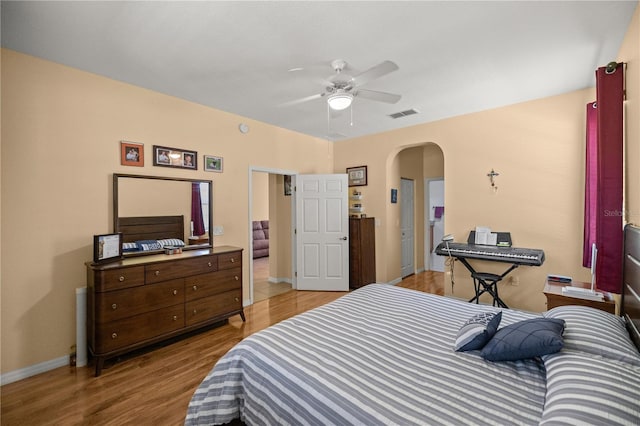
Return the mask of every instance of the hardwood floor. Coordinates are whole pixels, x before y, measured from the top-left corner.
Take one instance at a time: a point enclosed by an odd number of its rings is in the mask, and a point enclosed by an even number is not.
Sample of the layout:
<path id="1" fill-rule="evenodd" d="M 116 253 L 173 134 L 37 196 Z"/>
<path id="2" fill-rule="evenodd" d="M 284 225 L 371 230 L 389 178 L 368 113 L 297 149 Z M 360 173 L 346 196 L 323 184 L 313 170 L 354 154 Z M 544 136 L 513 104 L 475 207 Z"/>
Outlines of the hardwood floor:
<path id="1" fill-rule="evenodd" d="M 183 425 L 186 409 L 194 391 L 219 358 L 246 336 L 292 316 L 334 300 L 345 294 L 341 292 L 323 292 L 289 291 L 245 308 L 246 324 L 238 316 L 232 317 L 227 324 L 143 351 L 139 351 L 105 364 L 102 375 L 96 378 L 92 367 L 64 367 L 0 387 L 1 399 L 0 420 L 2 425 L 117 425 L 131 424 Z M 443 295 L 443 273 L 426 272 L 407 277 L 397 286 Z"/>
<path id="2" fill-rule="evenodd" d="M 269 257 L 261 257 L 263 258 L 254 259 L 253 262 L 254 303 L 270 298 L 276 295 L 284 293 L 292 290 L 292 284 L 285 282 L 269 282 L 269 276 L 270 272 L 269 267 Z"/>

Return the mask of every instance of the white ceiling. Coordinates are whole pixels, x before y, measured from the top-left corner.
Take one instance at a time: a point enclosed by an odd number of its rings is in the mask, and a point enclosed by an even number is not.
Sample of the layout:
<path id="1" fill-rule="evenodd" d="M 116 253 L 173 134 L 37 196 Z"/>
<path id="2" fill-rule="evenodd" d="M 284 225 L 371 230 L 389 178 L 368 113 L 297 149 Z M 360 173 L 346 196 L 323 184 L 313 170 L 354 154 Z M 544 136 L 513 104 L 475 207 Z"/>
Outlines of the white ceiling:
<path id="1" fill-rule="evenodd" d="M 323 139 L 337 140 L 370 134 L 594 86 L 594 70 L 615 59 L 638 1 L 411 1 L 339 1 L 260 1 L 210 1 L 188 2 L 2 1 L 2 46 L 25 53 Z M 328 127 L 326 97 L 286 107 L 281 104 L 325 91 L 323 82 L 334 74 L 330 64 L 333 59 L 344 59 L 352 76 L 388 59 L 396 63 L 400 69 L 368 83 L 361 88 L 402 94 L 402 99 L 393 105 L 356 97 L 353 106 L 353 126 L 348 111 L 330 119 Z M 413 108 L 420 113 L 394 120 L 387 115 Z"/>

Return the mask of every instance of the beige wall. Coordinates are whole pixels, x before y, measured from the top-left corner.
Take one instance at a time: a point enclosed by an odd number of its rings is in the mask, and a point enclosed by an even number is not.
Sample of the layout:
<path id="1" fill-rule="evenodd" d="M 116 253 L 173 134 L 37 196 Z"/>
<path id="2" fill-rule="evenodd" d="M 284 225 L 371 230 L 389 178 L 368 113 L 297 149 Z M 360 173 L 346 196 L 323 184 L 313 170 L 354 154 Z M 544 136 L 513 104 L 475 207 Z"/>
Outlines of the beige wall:
<path id="1" fill-rule="evenodd" d="M 626 189 L 625 193 L 626 205 L 626 221 L 640 225 L 640 5 L 636 10 L 616 61 L 627 63 L 626 72 L 626 100 L 625 104 L 626 124 Z"/>
<path id="2" fill-rule="evenodd" d="M 254 172 L 252 174 L 252 221 L 265 220 L 269 220 L 269 174 L 264 172 Z"/>
<path id="3" fill-rule="evenodd" d="M 389 225 L 389 229 L 377 228 L 377 257 L 381 262 L 377 267 L 378 280 L 388 282 L 399 278 L 399 265 L 396 254 L 391 253 L 398 245 L 396 237 L 399 218 L 395 208 L 387 203 L 387 193 L 395 184 L 385 171 L 390 167 L 391 174 L 396 174 L 392 160 L 399 150 L 429 142 L 436 143 L 443 150 L 445 186 L 446 232 L 455 234 L 457 241 L 463 241 L 474 226 L 483 225 L 502 231 L 511 231 L 516 246 L 545 249 L 547 260 L 541 268 L 520 268 L 512 274 L 520 280 L 520 286 L 506 286 L 501 294 L 510 306 L 537 311 L 544 310 L 543 284 L 547 273 L 571 275 L 578 279 L 588 279 L 588 271 L 581 267 L 582 201 L 584 136 L 584 107 L 594 90 L 585 90 L 564 95 L 435 122 L 335 144 L 336 171 L 342 169 L 341 159 L 359 156 L 359 162 L 369 165 L 369 190 L 378 189 L 368 196 L 371 213 Z M 455 296 L 468 298 L 472 290 L 469 274 L 460 266 L 456 270 Z M 492 191 L 486 174 L 493 168 L 501 174 L 497 179 L 498 192 Z M 488 263 L 481 267 L 489 272 L 505 268 Z"/>
<path id="4" fill-rule="evenodd" d="M 75 289 L 85 286 L 86 275 L 84 263 L 92 258 L 92 235 L 112 231 L 112 173 L 130 173 L 212 179 L 214 196 L 213 215 L 215 224 L 224 226 L 224 235 L 216 238 L 216 245 L 229 244 L 247 248 L 249 244 L 248 189 L 249 166 L 296 171 L 300 173 L 330 173 L 333 165 L 333 143 L 286 130 L 60 65 L 4 49 L 2 53 L 2 242 L 1 359 L 3 373 L 63 357 L 75 341 Z M 197 151 L 201 164 L 203 154 L 223 156 L 225 162 L 224 173 L 153 167 L 151 159 L 153 144 Z M 120 139 L 144 143 L 145 163 L 144 168 L 120 166 Z M 248 299 L 248 255 L 245 250 L 244 289 Z M 239 122 L 249 123 L 251 130 L 245 135 L 238 131 Z"/>
<path id="5" fill-rule="evenodd" d="M 269 206 L 270 228 L 270 250 L 269 267 L 270 265 L 269 278 L 279 282 L 291 282 L 292 278 L 292 264 L 291 260 L 292 252 L 291 244 L 292 212 L 292 196 L 284 196 L 284 180 L 283 175 L 269 174 L 270 190 L 270 202 Z"/>
<path id="6" fill-rule="evenodd" d="M 366 198 L 367 215 L 378 217 L 382 226 L 376 228 L 377 281 L 386 282 L 398 281 L 400 275 L 399 234 L 399 209 L 388 202 L 389 190 L 398 186 L 398 177 L 404 173 L 397 153 L 419 146 L 433 147 L 432 143 L 441 148 L 444 167 L 439 161 L 439 154 L 425 153 L 423 164 L 424 176 L 440 176 L 441 169 L 445 178 L 446 233 L 454 233 L 457 241 L 464 241 L 469 232 L 477 225 L 489 226 L 496 230 L 510 231 L 516 246 L 544 249 L 547 259 L 542 267 L 522 267 L 510 274 L 518 284 L 505 283 L 499 291 L 511 307 L 537 311 L 545 310 L 545 299 L 542 292 L 546 275 L 550 273 L 569 275 L 579 280 L 589 280 L 589 271 L 581 266 L 583 212 L 585 104 L 595 98 L 595 89 L 588 89 L 566 94 L 336 143 L 334 172 L 343 172 L 347 166 L 368 165 L 368 186 L 361 189 Z M 639 10 L 637 8 L 617 60 L 627 62 L 626 141 L 626 196 L 628 220 L 637 224 L 640 211 L 640 113 L 638 104 L 640 97 L 638 64 L 640 60 Z M 468 271 L 459 264 L 455 271 L 455 291 L 447 283 L 445 294 L 466 298 L 472 296 L 472 286 Z M 492 168 L 501 174 L 496 180 L 497 192 L 491 188 L 487 174 Z M 488 272 L 502 272 L 506 267 L 485 262 L 480 267 Z"/>
<path id="7" fill-rule="evenodd" d="M 584 150 L 584 107 L 596 94 L 591 89 L 332 144 L 328 142 L 3 49 L 2 63 L 1 252 L 1 357 L 3 373 L 65 356 L 75 341 L 75 288 L 85 286 L 84 262 L 92 257 L 92 235 L 111 231 L 111 177 L 113 172 L 214 179 L 214 223 L 225 226 L 225 233 L 215 243 L 249 247 L 248 171 L 251 166 L 310 173 L 344 173 L 346 167 L 368 165 L 368 185 L 360 188 L 367 215 L 381 220 L 376 230 L 377 279 L 382 283 L 399 279 L 399 249 L 393 238 L 398 235 L 399 213 L 389 202 L 390 188 L 397 188 L 402 171 L 399 155 L 404 149 L 424 146 L 423 176 L 445 176 L 446 232 L 453 233 L 460 242 L 477 223 L 512 232 L 515 245 L 545 249 L 547 260 L 541 268 L 523 267 L 513 272 L 521 284 L 500 288 L 509 306 L 537 311 L 544 310 L 543 283 L 548 272 L 588 279 L 588 271 L 581 267 L 583 166 Z M 640 209 L 639 53 L 640 47 L 638 9 L 617 60 L 627 62 L 627 185 L 626 189 L 628 218 L 635 223 Z M 152 167 L 151 148 L 154 144 L 193 150 L 225 158 L 224 174 Z M 119 140 L 144 142 L 146 162 L 145 168 L 120 166 Z M 469 297 L 471 285 L 467 271 L 457 265 L 455 297 Z M 500 173 L 497 192 L 492 191 L 486 174 L 493 168 Z M 433 143 L 441 149 L 444 166 L 426 150 L 434 148 Z M 251 132 L 242 135 L 236 128 L 241 121 L 250 124 Z M 245 299 L 248 294 L 248 266 L 245 261 L 244 278 Z M 492 270 L 496 266 L 488 263 L 483 269 Z"/>

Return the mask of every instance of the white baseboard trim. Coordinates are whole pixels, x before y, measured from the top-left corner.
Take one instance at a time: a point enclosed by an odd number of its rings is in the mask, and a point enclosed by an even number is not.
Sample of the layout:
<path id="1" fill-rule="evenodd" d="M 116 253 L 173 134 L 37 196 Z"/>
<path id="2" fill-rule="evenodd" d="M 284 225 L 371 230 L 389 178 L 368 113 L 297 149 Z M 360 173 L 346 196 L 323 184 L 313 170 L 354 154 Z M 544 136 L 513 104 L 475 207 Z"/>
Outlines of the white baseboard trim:
<path id="1" fill-rule="evenodd" d="M 402 280 L 402 278 L 397 278 L 393 280 L 388 283 L 388 284 L 393 285 L 395 285 L 401 282 Z"/>
<path id="2" fill-rule="evenodd" d="M 273 283 L 280 283 L 282 282 L 290 284 L 292 283 L 292 280 L 289 278 L 285 278 L 269 277 L 268 280 L 268 282 Z"/>
<path id="3" fill-rule="evenodd" d="M 0 386 L 11 383 L 49 371 L 60 367 L 69 365 L 69 355 L 65 355 L 65 356 L 30 366 L 0 375 Z"/>

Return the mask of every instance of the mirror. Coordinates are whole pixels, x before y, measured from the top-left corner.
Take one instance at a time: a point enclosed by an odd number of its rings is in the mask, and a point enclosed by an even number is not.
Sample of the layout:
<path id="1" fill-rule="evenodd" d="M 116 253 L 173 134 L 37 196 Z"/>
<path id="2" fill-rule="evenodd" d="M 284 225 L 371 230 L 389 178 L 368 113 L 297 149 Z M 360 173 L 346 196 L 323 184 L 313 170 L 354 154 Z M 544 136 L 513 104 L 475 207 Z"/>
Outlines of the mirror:
<path id="1" fill-rule="evenodd" d="M 212 181 L 205 180 L 124 174 L 113 174 L 113 204 L 114 232 L 123 232 L 123 242 L 128 243 L 143 240 L 157 240 L 175 238 L 183 240 L 185 244 L 184 250 L 212 247 L 212 240 L 210 232 L 212 228 Z M 157 253 L 158 249 L 152 250 L 125 252 L 125 255 L 135 255 Z"/>

